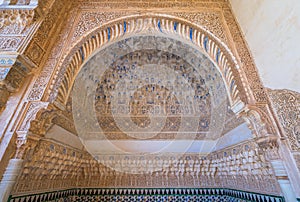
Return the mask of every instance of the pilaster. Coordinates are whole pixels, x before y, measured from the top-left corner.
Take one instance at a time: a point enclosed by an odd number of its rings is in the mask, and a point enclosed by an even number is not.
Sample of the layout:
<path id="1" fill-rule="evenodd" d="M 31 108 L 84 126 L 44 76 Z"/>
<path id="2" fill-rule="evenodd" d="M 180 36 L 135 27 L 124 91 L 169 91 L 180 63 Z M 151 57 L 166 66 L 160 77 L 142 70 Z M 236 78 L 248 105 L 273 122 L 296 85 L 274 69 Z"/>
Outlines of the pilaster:
<path id="1" fill-rule="evenodd" d="M 286 201 L 292 202 L 297 201 L 296 198 L 295 191 L 292 186 L 283 160 L 280 156 L 278 139 L 277 137 L 273 135 L 269 135 L 268 137 L 259 138 L 257 141 L 260 148 L 264 154 L 267 160 L 271 163 L 274 173 L 279 184 L 282 192 Z"/>
<path id="2" fill-rule="evenodd" d="M 9 163 L 4 174 L 1 182 L 0 183 L 0 201 L 8 201 L 9 196 L 18 177 L 22 168 L 23 160 L 21 159 L 11 159 L 9 162 Z"/>

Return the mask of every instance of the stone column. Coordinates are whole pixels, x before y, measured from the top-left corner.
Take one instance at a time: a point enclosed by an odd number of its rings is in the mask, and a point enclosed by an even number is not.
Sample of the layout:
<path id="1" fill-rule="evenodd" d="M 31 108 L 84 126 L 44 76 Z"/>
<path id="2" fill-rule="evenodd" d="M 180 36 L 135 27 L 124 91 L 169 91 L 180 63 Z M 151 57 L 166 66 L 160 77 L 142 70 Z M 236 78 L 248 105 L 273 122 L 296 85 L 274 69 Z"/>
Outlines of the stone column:
<path id="1" fill-rule="evenodd" d="M 273 135 L 269 135 L 268 137 L 264 137 L 257 140 L 258 144 L 260 148 L 263 152 L 266 158 L 271 164 L 275 175 L 282 192 L 284 197 L 286 201 L 291 202 L 295 202 L 297 201 L 295 193 L 295 191 L 293 188 L 289 179 L 287 171 L 283 161 L 279 154 L 279 146 L 278 141 L 279 141 L 277 137 Z"/>
<path id="2" fill-rule="evenodd" d="M 271 160 L 270 162 L 274 170 L 275 174 L 275 175 L 283 193 L 286 201 L 291 202 L 295 202 L 297 201 L 296 198 L 294 191 L 292 187 L 289 179 L 284 165 L 282 160 Z"/>
<path id="3" fill-rule="evenodd" d="M 10 159 L 10 160 L 3 175 L 3 177 L 0 183 L 0 201 L 2 202 L 6 202 L 8 199 L 14 187 L 14 186 L 18 179 L 18 177 L 21 173 L 22 168 L 23 170 L 23 165 L 24 159 L 30 159 L 38 142 L 40 138 L 37 136 L 32 135 L 28 136 L 28 135 L 29 134 L 26 133 L 22 134 L 15 134 L 17 135 L 16 146 L 16 152 L 14 158 Z"/>
<path id="4" fill-rule="evenodd" d="M 0 201 L 7 202 L 9 197 L 20 172 L 22 168 L 23 159 L 11 159 L 9 162 L 7 167 L 0 184 Z"/>

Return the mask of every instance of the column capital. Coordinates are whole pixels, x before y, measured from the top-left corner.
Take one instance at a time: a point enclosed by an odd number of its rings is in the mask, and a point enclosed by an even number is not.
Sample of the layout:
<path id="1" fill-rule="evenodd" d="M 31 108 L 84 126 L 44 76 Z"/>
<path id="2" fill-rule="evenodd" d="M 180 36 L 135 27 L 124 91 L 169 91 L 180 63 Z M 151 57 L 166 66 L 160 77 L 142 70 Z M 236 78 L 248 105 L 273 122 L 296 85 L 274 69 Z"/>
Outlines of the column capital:
<path id="1" fill-rule="evenodd" d="M 279 139 L 277 136 L 270 134 L 266 135 L 268 136 L 261 137 L 256 139 L 256 141 L 258 145 L 261 150 L 265 155 L 268 160 L 273 160 L 280 159 L 279 150 L 279 142 L 278 144 Z"/>
<path id="2" fill-rule="evenodd" d="M 17 92 L 19 89 L 23 84 L 27 76 L 33 72 L 36 67 L 29 61 L 25 59 L 21 56 L 14 54 L 0 54 L 0 90 L 2 97 L 1 95 L 0 102 L 0 111 L 3 110 L 7 102 L 10 95 L 11 94 Z"/>
<path id="3" fill-rule="evenodd" d="M 23 159 L 29 156 L 26 155 L 28 154 L 30 150 L 34 149 L 38 143 L 38 142 L 41 138 L 41 137 L 34 135 L 30 135 L 27 133 L 22 133 L 16 132 L 16 137 L 17 135 L 16 142 L 16 152 L 14 158 L 15 159 Z"/>

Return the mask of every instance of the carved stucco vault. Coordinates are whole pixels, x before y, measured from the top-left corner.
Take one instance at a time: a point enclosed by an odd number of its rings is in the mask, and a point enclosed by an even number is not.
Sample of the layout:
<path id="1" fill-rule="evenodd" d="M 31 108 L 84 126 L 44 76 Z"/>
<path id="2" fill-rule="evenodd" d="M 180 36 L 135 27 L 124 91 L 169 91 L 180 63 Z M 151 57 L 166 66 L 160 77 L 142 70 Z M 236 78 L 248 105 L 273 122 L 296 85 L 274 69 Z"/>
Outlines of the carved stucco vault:
<path id="1" fill-rule="evenodd" d="M 299 98 L 293 95 L 293 101 L 289 98 L 279 98 L 275 91 L 266 91 L 261 82 L 252 58 L 232 13 L 228 2 L 223 0 L 211 1 L 206 0 L 189 2 L 181 1 L 171 2 L 125 1 L 115 2 L 79 1 L 66 2 L 58 1 L 39 2 L 36 12 L 18 10 L 13 14 L 17 17 L 13 19 L 4 17 L 9 11 L 3 11 L 0 23 L 0 47 L 3 52 L 23 50 L 22 54 L 11 61 L 5 56 L 3 61 L 19 66 L 16 76 L 6 77 L 14 72 L 10 64 L 1 69 L 1 79 L 5 81 L 0 89 L 5 98 L 1 97 L 1 106 L 5 113 L 5 103 L 16 90 L 8 90 L 12 86 L 17 90 L 23 84 L 16 81 L 17 74 L 23 76 L 32 74 L 32 80 L 22 99 L 22 106 L 16 106 L 17 114 L 13 123 L 6 124 L 16 137 L 17 145 L 13 158 L 24 159 L 24 167 L 12 193 L 26 193 L 37 189 L 41 191 L 60 189 L 71 187 L 100 186 L 104 187 L 119 186 L 188 186 L 192 187 L 203 186 L 229 186 L 234 189 L 240 189 L 278 195 L 282 194 L 269 160 L 280 159 L 277 140 L 286 136 L 293 151 L 299 151 L 299 114 L 291 109 L 299 107 Z M 254 139 L 249 142 L 218 151 L 207 156 L 184 156 L 177 162 L 172 162 L 172 157 L 165 156 L 155 160 L 155 165 L 165 167 L 162 172 L 151 171 L 152 159 L 118 159 L 120 165 L 129 170 L 144 164 L 150 170 L 143 179 L 136 175 L 124 175 L 100 164 L 85 151 L 67 146 L 45 136 L 51 127 L 58 126 L 77 136 L 78 132 L 73 115 L 78 112 L 74 108 L 74 84 L 81 74 L 89 79 L 86 84 L 90 82 L 97 83 L 94 105 L 98 114 L 97 120 L 112 139 L 126 139 L 115 125 L 109 125 L 112 117 L 111 102 L 108 97 L 113 95 L 112 86 L 118 82 L 115 76 L 124 75 L 131 71 L 135 62 L 142 61 L 156 67 L 164 63 L 160 61 L 153 62 L 151 58 L 171 58 L 167 64 L 174 64 L 173 70 L 181 66 L 185 66 L 177 71 L 191 78 L 191 85 L 200 91 L 195 91 L 194 98 L 199 98 L 199 106 L 208 110 L 201 118 L 196 132 L 205 132 L 216 114 L 212 113 L 217 91 L 209 91 L 209 79 L 203 74 L 196 76 L 188 73 L 194 71 L 194 66 L 183 56 L 179 56 L 170 51 L 145 48 L 116 56 L 120 60 L 112 60 L 102 64 L 108 68 L 103 77 L 95 82 L 92 71 L 88 66 L 99 53 L 107 48 L 137 36 L 142 37 L 158 36 L 178 41 L 202 53 L 207 60 L 206 67 L 215 68 L 215 83 L 223 90 L 219 96 L 224 98 L 224 106 L 229 108 L 223 115 L 225 119 L 220 133 L 223 135 L 245 122 L 252 131 Z M 169 87 L 147 84 L 138 89 L 132 96 L 137 99 L 130 101 L 132 121 L 143 128 L 149 125 L 149 111 L 155 111 L 155 106 L 165 95 L 168 108 L 163 113 L 169 114 L 167 131 L 181 121 L 171 116 L 185 113 L 175 107 L 180 102 L 168 94 Z M 162 132 L 152 139 L 173 139 L 172 133 L 165 137 Z M 1 145 L 9 132 L 4 130 L 1 140 Z M 104 157 L 105 165 L 109 164 L 111 159 Z M 286 108 L 279 107 L 286 104 L 285 100 L 289 100 Z M 126 90 L 119 92 L 122 97 Z M 149 179 L 153 179 L 152 184 L 148 184 Z M 203 140 L 200 134 L 196 139 Z M 105 53 L 103 57 L 112 57 Z M 206 181 L 212 184 L 200 184 Z M 84 74 L 86 68 L 90 73 Z M 138 56 L 139 60 L 131 59 Z M 216 165 L 222 165 L 219 170 Z"/>

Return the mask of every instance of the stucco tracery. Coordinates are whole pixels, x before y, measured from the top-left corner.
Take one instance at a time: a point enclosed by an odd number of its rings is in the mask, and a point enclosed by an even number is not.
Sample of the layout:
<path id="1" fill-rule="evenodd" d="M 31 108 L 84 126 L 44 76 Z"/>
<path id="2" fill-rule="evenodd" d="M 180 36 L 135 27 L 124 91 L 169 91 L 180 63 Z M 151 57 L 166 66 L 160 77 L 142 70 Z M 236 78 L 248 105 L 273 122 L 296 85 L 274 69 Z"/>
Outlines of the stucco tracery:
<path id="1" fill-rule="evenodd" d="M 6 173 L 0 173 L 5 177 L 12 165 L 19 166 L 20 175 L 13 174 L 14 180 L 2 181 L 1 185 L 13 195 L 25 195 L 34 191 L 38 193 L 67 189 L 93 187 L 105 188 L 116 187 L 154 188 L 158 187 L 223 188 L 252 192 L 279 197 L 285 194 L 282 184 L 296 187 L 295 181 L 290 182 L 291 172 L 285 168 L 284 151 L 292 151 L 296 162 L 287 165 L 296 169 L 299 149 L 299 132 L 297 110 L 299 106 L 297 93 L 290 94 L 285 91 L 266 90 L 261 82 L 253 60 L 232 13 L 228 1 L 221 0 L 181 1 L 92 1 L 54 1 L 25 1 L 11 2 L 0 7 L 0 48 L 3 53 L 0 57 L 0 91 L 2 96 L 0 100 L 0 124 L 5 124 L 1 131 L 1 160 L 11 156 L 18 162 L 14 164 L 4 160 L 3 164 L 8 165 Z M 106 137 L 98 140 L 141 140 L 141 144 L 146 141 L 170 141 L 189 140 L 204 149 L 196 152 L 192 149 L 182 152 L 171 150 L 153 155 L 140 154 L 134 155 L 97 154 L 91 156 L 79 141 L 85 131 L 89 132 L 100 125 Z M 143 134 L 137 128 L 147 129 L 154 122 L 160 126 L 159 130 Z M 8 145 L 16 145 L 14 151 L 7 151 Z M 4 17 L 10 12 L 15 18 Z M 229 144 L 233 138 L 237 139 L 237 143 Z M 126 127 L 130 123 L 139 127 Z M 7 12 L 5 5 L 12 8 Z M 10 121 L 4 121 L 2 114 Z M 141 172 L 146 175 L 137 175 Z"/>

